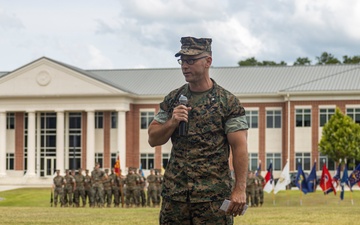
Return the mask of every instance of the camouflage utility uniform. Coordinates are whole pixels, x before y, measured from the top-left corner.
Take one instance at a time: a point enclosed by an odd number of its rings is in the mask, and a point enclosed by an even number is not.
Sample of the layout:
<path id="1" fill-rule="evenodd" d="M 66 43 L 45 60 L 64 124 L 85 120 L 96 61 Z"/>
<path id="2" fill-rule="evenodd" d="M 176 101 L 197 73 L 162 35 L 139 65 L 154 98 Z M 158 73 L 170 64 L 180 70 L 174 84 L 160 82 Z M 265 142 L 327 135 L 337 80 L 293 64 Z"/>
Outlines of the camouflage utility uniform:
<path id="1" fill-rule="evenodd" d="M 85 198 L 86 201 L 86 198 L 89 203 L 89 206 L 94 206 L 94 199 L 93 194 L 92 183 L 91 176 L 87 173 L 89 173 L 89 170 L 86 170 L 86 173 L 84 181 Z"/>
<path id="2" fill-rule="evenodd" d="M 136 196 L 137 183 L 139 182 L 139 179 L 137 175 L 132 172 L 131 170 L 125 179 L 126 191 L 126 206 L 128 207 L 131 205 L 129 204 L 134 204 L 137 206 L 139 206 L 138 198 Z"/>
<path id="3" fill-rule="evenodd" d="M 75 203 L 76 207 L 79 207 L 80 203 L 80 196 L 82 200 L 82 205 L 84 208 L 86 204 L 85 193 L 85 189 L 84 184 L 85 180 L 85 176 L 81 174 L 81 170 L 79 170 L 78 174 L 76 174 L 74 178 L 76 183 L 76 188 L 74 193 L 75 199 Z"/>
<path id="4" fill-rule="evenodd" d="M 73 204 L 73 197 L 74 190 L 75 180 L 73 176 L 68 173 L 70 172 L 66 172 L 66 176 L 65 174 L 64 178 L 66 181 L 66 183 L 64 189 L 64 205 L 65 207 L 74 205 Z"/>
<path id="5" fill-rule="evenodd" d="M 104 205 L 104 198 L 103 193 L 104 189 L 103 184 L 103 177 L 105 176 L 105 172 L 99 169 L 94 169 L 91 174 L 92 181 L 92 185 L 94 197 L 94 201 L 97 203 L 99 207 L 103 207 Z"/>
<path id="6" fill-rule="evenodd" d="M 103 179 L 104 195 L 104 202 L 108 203 L 107 204 L 107 207 L 111 207 L 112 199 L 112 178 L 110 176 L 106 177 L 104 175 Z M 108 174 L 108 169 L 107 170 L 106 168 L 105 173 Z"/>
<path id="7" fill-rule="evenodd" d="M 153 118 L 158 122 L 162 124 L 171 118 L 173 109 L 179 104 L 179 98 L 181 94 L 188 98 L 188 105 L 192 107 L 188 114 L 187 132 L 187 136 L 180 136 L 177 130 L 172 134 L 171 138 L 173 146 L 171 152 L 171 156 L 164 177 L 162 192 L 163 202 L 160 214 L 160 224 L 183 224 L 184 220 L 188 220 L 185 215 L 190 215 L 194 224 L 233 224 L 233 217 L 228 215 L 219 209 L 223 201 L 230 198 L 232 187 L 232 180 L 228 162 L 230 151 L 229 145 L 227 139 L 226 133 L 248 129 L 244 109 L 241 105 L 238 98 L 218 85 L 213 79 L 213 88 L 204 93 L 198 94 L 191 92 L 186 84 L 180 88 L 173 91 L 165 97 L 164 101 L 160 105 L 160 112 Z M 212 214 L 216 214 L 217 221 L 203 221 L 204 218 L 214 218 Z"/>
<path id="8" fill-rule="evenodd" d="M 151 207 L 150 206 L 150 199 L 153 205 L 155 208 L 157 200 L 155 199 L 157 198 L 156 191 L 156 181 L 157 177 L 153 174 L 153 170 L 152 170 L 150 175 L 147 176 L 148 187 L 147 190 L 147 206 Z"/>
<path id="9" fill-rule="evenodd" d="M 60 199 L 60 203 L 62 207 L 64 203 L 63 194 L 63 186 L 65 182 L 65 180 L 62 176 L 58 175 L 53 179 L 54 187 L 54 206 L 57 207 L 58 199 L 59 197 Z"/>

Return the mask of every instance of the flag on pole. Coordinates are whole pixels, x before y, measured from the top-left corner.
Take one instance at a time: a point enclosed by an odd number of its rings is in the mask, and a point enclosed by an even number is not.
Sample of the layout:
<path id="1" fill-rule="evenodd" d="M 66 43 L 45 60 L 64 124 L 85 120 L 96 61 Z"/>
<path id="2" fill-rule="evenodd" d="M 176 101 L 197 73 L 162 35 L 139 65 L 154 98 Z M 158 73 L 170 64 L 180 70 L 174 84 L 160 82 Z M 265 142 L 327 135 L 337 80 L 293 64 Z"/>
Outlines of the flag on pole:
<path id="1" fill-rule="evenodd" d="M 316 163 L 315 161 L 312 169 L 307 179 L 307 186 L 308 192 L 315 192 L 316 190 L 317 184 L 316 167 Z"/>
<path id="2" fill-rule="evenodd" d="M 283 170 L 279 178 L 279 179 L 276 184 L 274 190 L 274 194 L 275 194 L 281 190 L 286 190 L 286 186 L 291 183 L 289 169 L 289 163 L 287 162 L 283 169 Z"/>
<path id="3" fill-rule="evenodd" d="M 257 178 L 258 174 L 259 176 L 259 171 L 261 174 L 261 161 L 259 161 L 259 164 L 255 174 Z"/>
<path id="4" fill-rule="evenodd" d="M 323 165 L 321 180 L 320 181 L 320 186 L 325 194 L 327 194 L 333 191 L 335 196 L 336 194 L 336 190 L 333 185 L 331 176 L 326 166 L 326 164 Z"/>
<path id="5" fill-rule="evenodd" d="M 140 172 L 141 172 L 141 176 L 144 177 L 145 177 L 144 173 L 142 169 L 142 163 L 140 163 L 139 173 Z"/>
<path id="6" fill-rule="evenodd" d="M 273 181 L 272 168 L 272 164 L 271 162 L 268 168 L 267 173 L 265 177 L 265 185 L 263 190 L 268 193 L 270 193 L 273 189 Z"/>
<path id="7" fill-rule="evenodd" d="M 348 179 L 349 179 L 348 175 L 348 171 L 346 163 L 345 165 L 345 169 L 344 167 L 343 175 L 341 179 L 341 184 L 340 182 L 341 188 L 340 199 L 343 200 L 344 198 L 344 194 L 345 184 L 349 185 L 348 184 Z M 351 191 L 351 186 L 350 189 Z"/>
<path id="8" fill-rule="evenodd" d="M 302 169 L 301 163 L 300 165 L 299 163 L 298 170 L 298 171 L 296 179 L 296 186 L 305 194 L 309 193 L 308 188 L 305 175 L 303 170 Z"/>
<path id="9" fill-rule="evenodd" d="M 333 184 L 336 189 L 338 185 L 339 185 L 340 177 L 341 168 L 341 165 L 339 162 L 339 164 L 336 171 L 335 175 L 333 177 Z"/>
<path id="10" fill-rule="evenodd" d="M 115 165 L 114 166 L 114 171 L 117 176 L 118 176 L 122 175 L 120 173 L 120 161 L 119 156 L 118 154 Z"/>
<path id="11" fill-rule="evenodd" d="M 360 164 L 359 164 L 350 175 L 348 181 L 349 179 L 349 187 L 352 188 L 352 186 L 359 182 L 360 180 Z"/>

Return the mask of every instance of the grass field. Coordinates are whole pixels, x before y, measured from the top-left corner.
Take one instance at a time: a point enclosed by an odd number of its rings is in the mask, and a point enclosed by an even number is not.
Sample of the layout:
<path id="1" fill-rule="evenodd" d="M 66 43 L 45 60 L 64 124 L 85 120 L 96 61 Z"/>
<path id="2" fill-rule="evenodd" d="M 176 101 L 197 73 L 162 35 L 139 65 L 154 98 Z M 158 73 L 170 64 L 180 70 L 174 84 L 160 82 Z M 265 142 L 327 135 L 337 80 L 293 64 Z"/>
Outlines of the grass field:
<path id="1" fill-rule="evenodd" d="M 50 189 L 40 188 L 24 188 L 8 191 L 0 192 L 0 224 L 72 224 L 114 224 L 147 225 L 158 224 L 158 218 L 159 208 L 55 208 L 50 207 Z M 344 224 L 348 225 L 360 223 L 360 191 L 354 191 L 352 194 L 354 204 L 351 203 L 351 195 L 349 191 L 345 192 L 345 199 L 339 202 L 339 195 L 332 195 L 324 196 L 321 191 L 305 195 L 300 195 L 300 191 L 296 190 L 290 191 L 283 191 L 274 196 L 271 194 L 265 194 L 265 203 L 262 207 L 250 208 L 244 216 L 235 218 L 235 224 L 271 224 L 298 225 L 314 224 L 335 225 Z M 300 205 L 300 196 L 302 200 L 302 205 Z"/>

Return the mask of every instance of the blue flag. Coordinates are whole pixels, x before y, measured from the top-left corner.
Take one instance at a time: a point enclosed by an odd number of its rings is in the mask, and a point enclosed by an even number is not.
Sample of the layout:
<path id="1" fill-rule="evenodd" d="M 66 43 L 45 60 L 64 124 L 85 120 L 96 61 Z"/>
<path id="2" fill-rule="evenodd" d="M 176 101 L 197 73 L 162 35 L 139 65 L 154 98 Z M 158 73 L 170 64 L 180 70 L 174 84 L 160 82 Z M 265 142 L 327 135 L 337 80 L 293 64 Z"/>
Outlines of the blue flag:
<path id="1" fill-rule="evenodd" d="M 340 162 L 336 171 L 336 173 L 333 177 L 333 181 L 338 182 L 340 179 L 341 166 Z"/>
<path id="2" fill-rule="evenodd" d="M 140 174 L 143 178 L 144 176 L 145 178 L 144 173 L 142 169 L 142 164 L 140 162 L 140 166 L 139 171 L 141 174 Z"/>
<path id="3" fill-rule="evenodd" d="M 305 175 L 300 164 L 299 163 L 298 170 L 298 171 L 296 179 L 296 186 L 305 194 L 309 193 L 308 192 L 308 188 Z"/>
<path id="4" fill-rule="evenodd" d="M 312 169 L 307 179 L 307 184 L 308 192 L 315 192 L 317 185 L 316 167 L 316 162 L 315 161 Z"/>
<path id="5" fill-rule="evenodd" d="M 255 174 L 257 178 L 258 174 L 259 176 L 259 171 L 261 174 L 261 163 L 260 161 L 256 172 Z"/>
<path id="6" fill-rule="evenodd" d="M 341 188 L 340 199 L 343 200 L 344 198 L 344 192 L 345 184 L 349 185 L 348 184 L 348 179 L 349 179 L 348 175 L 348 171 L 346 163 L 345 165 L 345 169 L 344 167 L 343 175 L 341 179 L 341 184 L 340 182 Z"/>
<path id="7" fill-rule="evenodd" d="M 349 186 L 350 188 L 358 182 L 360 181 L 360 163 L 350 175 L 348 179 Z"/>

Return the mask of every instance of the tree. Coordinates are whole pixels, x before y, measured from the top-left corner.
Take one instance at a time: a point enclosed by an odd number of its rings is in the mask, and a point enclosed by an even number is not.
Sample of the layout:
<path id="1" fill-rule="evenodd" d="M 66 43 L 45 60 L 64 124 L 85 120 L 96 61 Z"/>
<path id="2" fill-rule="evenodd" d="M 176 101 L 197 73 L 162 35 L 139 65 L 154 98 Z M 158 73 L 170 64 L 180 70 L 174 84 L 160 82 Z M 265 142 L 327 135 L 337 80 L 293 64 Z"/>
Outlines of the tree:
<path id="1" fill-rule="evenodd" d="M 303 57 L 305 58 L 298 57 L 294 63 L 293 65 L 311 65 L 311 59 L 310 61 L 308 57 Z"/>
<path id="2" fill-rule="evenodd" d="M 360 55 L 351 57 L 349 57 L 346 55 L 344 56 L 343 57 L 343 64 L 359 64 L 360 62 Z"/>
<path id="3" fill-rule="evenodd" d="M 327 156 L 335 161 L 339 161 L 339 159 L 354 159 L 358 161 L 360 160 L 360 125 L 355 123 L 350 117 L 345 115 L 341 112 L 339 108 L 336 108 L 335 113 L 324 126 L 322 132 L 322 136 L 318 146 L 321 153 Z"/>
<path id="4" fill-rule="evenodd" d="M 259 62 L 253 57 L 251 58 L 249 58 L 243 61 L 240 61 L 238 62 L 239 66 L 258 66 L 259 64 Z"/>
<path id="5" fill-rule="evenodd" d="M 261 61 L 263 62 L 257 61 L 254 57 L 241 61 L 239 61 L 238 64 L 240 66 L 280 66 L 285 66 L 287 65 L 286 62 L 282 61 L 279 63 L 277 63 L 273 61 Z"/>
<path id="6" fill-rule="evenodd" d="M 323 52 L 321 56 L 320 57 L 316 57 L 316 58 L 318 62 L 317 64 L 319 65 L 330 64 L 341 64 L 341 62 L 331 54 L 326 52 Z"/>

